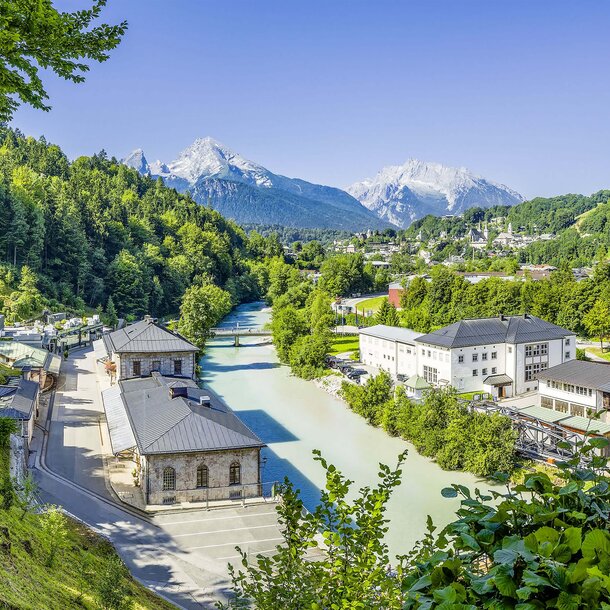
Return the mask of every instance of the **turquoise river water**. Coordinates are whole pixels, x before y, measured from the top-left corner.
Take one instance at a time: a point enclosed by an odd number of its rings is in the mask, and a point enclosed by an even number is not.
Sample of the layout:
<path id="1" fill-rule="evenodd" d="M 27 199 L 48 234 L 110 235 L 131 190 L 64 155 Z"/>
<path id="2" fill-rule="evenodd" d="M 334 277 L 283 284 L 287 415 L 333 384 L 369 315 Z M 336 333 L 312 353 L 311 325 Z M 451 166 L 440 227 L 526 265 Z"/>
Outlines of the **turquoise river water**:
<path id="1" fill-rule="evenodd" d="M 406 447 L 410 451 L 403 469 L 402 484 L 395 490 L 388 509 L 391 524 L 386 538 L 392 555 L 406 553 L 423 534 L 427 515 L 431 515 L 436 525 L 444 525 L 452 519 L 458 501 L 441 498 L 440 490 L 452 483 L 487 489 L 489 484 L 467 473 L 443 471 L 432 461 L 419 455 L 411 445 L 367 424 L 364 419 L 350 411 L 345 404 L 310 382 L 291 376 L 289 368 L 279 364 L 273 345 L 263 343 L 261 338 L 242 339 L 240 348 L 234 348 L 232 338 L 210 340 L 202 364 L 204 382 L 224 399 L 268 446 L 263 452 L 266 462 L 263 467 L 263 481 L 268 482 L 289 477 L 301 491 L 306 506 L 312 509 L 319 497 L 319 490 L 324 484 L 324 473 L 319 464 L 313 460 L 312 450 L 320 449 L 325 458 L 336 466 L 359 487 L 376 483 L 379 462 L 394 465 L 398 456 Z M 262 304 L 250 304 L 238 308 L 222 323 L 226 326 L 255 327 L 264 325 L 270 318 L 270 310 Z"/>

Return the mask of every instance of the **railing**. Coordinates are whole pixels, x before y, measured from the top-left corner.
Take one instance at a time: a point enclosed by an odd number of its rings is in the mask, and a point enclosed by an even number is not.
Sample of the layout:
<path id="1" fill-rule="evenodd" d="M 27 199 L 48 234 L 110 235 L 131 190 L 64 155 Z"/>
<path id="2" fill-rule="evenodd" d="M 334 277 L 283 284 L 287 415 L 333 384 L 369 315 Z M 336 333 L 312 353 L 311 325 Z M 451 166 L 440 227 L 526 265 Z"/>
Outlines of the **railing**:
<path id="1" fill-rule="evenodd" d="M 244 328 L 236 327 L 231 328 L 214 328 L 210 329 L 210 334 L 212 337 L 217 336 L 221 337 L 224 336 L 264 336 L 271 336 L 272 331 L 263 327 Z"/>

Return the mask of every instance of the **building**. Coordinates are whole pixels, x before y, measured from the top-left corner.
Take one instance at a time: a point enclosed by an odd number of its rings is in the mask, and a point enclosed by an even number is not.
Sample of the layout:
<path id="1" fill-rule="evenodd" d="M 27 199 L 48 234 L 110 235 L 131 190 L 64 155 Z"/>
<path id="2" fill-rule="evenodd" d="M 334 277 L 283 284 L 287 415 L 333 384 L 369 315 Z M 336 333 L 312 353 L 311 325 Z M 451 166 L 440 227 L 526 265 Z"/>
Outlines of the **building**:
<path id="1" fill-rule="evenodd" d="M 29 372 L 28 378 L 39 383 L 40 388 L 44 388 L 47 384 L 47 377 L 52 377 L 56 379 L 59 375 L 61 364 L 61 356 L 52 353 L 45 349 L 16 341 L 0 341 L 0 362 L 20 371 L 27 369 Z"/>
<path id="2" fill-rule="evenodd" d="M 387 371 L 395 379 L 408 379 L 416 374 L 416 346 L 415 339 L 421 334 L 405 328 L 382 325 L 377 325 L 359 330 L 359 340 L 360 360 L 365 364 Z"/>
<path id="3" fill-rule="evenodd" d="M 581 416 L 590 417 L 601 412 L 601 421 L 610 423 L 610 364 L 577 360 L 572 360 L 547 369 L 536 375 L 539 383 L 540 406 L 574 416 Z"/>
<path id="4" fill-rule="evenodd" d="M 401 298 L 405 290 L 402 282 L 393 282 L 389 284 L 388 291 L 388 299 L 390 304 L 397 308 L 401 308 Z"/>
<path id="5" fill-rule="evenodd" d="M 150 377 L 122 380 L 102 393 L 113 453 L 131 455 L 136 463 L 136 475 L 147 505 L 183 503 L 256 497 L 262 495 L 260 451 L 265 445 L 233 412 L 225 403 L 207 390 L 202 390 L 190 379 L 171 379 L 154 371 Z"/>
<path id="6" fill-rule="evenodd" d="M 151 372 L 158 372 L 162 374 L 195 379 L 198 348 L 177 333 L 160 326 L 149 315 L 144 320 L 102 336 L 103 345 L 95 342 L 94 348 L 99 356 L 108 358 L 107 370 L 119 380 L 152 375 Z"/>
<path id="7" fill-rule="evenodd" d="M 28 380 L 21 378 L 13 378 L 5 385 L 0 385 L 0 417 L 5 417 L 13 419 L 17 421 L 19 428 L 18 434 L 26 441 L 26 446 L 29 447 L 32 438 L 35 420 L 38 414 L 38 406 L 40 386 L 37 382 Z"/>
<path id="8" fill-rule="evenodd" d="M 534 391 L 538 388 L 537 376 L 540 372 L 575 358 L 575 333 L 528 314 L 520 316 L 504 316 L 460 321 L 428 334 L 420 334 L 408 329 L 380 325 L 360 330 L 360 354 L 362 362 L 388 371 L 396 379 L 420 377 L 429 385 L 435 387 L 450 385 L 462 393 L 487 392 L 495 398 L 503 398 Z M 416 379 L 412 379 L 410 384 L 415 386 Z"/>
<path id="9" fill-rule="evenodd" d="M 541 371 L 575 358 L 575 333 L 528 314 L 518 316 L 501 316 L 494 318 L 463 320 L 417 338 L 417 374 L 433 385 L 451 385 L 461 392 L 487 392 L 498 399 L 537 390 L 538 383 L 536 377 Z"/>

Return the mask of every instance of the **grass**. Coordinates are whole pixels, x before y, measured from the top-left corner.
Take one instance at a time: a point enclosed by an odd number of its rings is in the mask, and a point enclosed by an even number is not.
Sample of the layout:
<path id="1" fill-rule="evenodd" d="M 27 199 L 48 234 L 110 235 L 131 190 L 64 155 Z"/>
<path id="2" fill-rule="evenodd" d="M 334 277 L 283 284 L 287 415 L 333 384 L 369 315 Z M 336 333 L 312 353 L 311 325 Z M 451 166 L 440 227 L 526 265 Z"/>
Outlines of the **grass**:
<path id="1" fill-rule="evenodd" d="M 459 399 L 469 400 L 473 400 L 476 394 L 481 398 L 481 396 L 485 396 L 487 398 L 483 398 L 486 400 L 491 398 L 489 394 L 485 392 L 481 391 L 476 391 L 478 392 L 467 392 L 458 394 Z"/>
<path id="2" fill-rule="evenodd" d="M 598 357 L 600 357 L 605 360 L 610 361 L 610 351 L 602 351 L 600 347 L 586 347 L 586 352 L 588 352 Z"/>
<path id="3" fill-rule="evenodd" d="M 21 372 L 18 370 L 4 364 L 0 363 L 0 385 L 5 384 L 9 376 L 20 376 Z"/>
<path id="4" fill-rule="evenodd" d="M 347 336 L 336 336 L 332 344 L 329 353 L 331 355 L 335 355 L 346 352 L 350 351 L 354 351 L 359 349 L 359 335 L 349 335 Z"/>
<path id="5" fill-rule="evenodd" d="M 21 510 L 14 507 L 8 510 L 0 509 L 0 608 L 27 610 L 68 610 L 99 609 L 100 605 L 94 593 L 97 580 L 116 556 L 114 549 L 110 543 L 76 521 L 67 518 L 67 538 L 65 546 L 59 552 L 52 568 L 46 566 L 47 553 L 41 524 L 43 516 L 29 512 L 21 519 Z M 129 576 L 125 576 L 122 581 L 128 588 L 133 601 L 133 610 L 169 610 L 176 607 L 161 599 Z M 0 452 L 0 475 L 8 471 L 8 449 Z"/>
<path id="6" fill-rule="evenodd" d="M 356 305 L 356 309 L 360 312 L 366 312 L 370 310 L 376 312 L 380 307 L 383 301 L 387 299 L 387 296 L 380 296 L 376 297 L 370 298 L 360 302 Z"/>

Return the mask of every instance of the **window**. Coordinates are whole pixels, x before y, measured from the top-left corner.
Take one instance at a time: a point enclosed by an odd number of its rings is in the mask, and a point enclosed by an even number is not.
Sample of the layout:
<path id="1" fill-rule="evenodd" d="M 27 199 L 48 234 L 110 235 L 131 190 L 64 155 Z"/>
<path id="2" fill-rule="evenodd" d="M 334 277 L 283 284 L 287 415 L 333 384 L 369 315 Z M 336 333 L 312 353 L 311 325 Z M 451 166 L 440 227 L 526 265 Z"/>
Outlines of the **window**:
<path id="1" fill-rule="evenodd" d="M 533 344 L 525 346 L 525 357 L 538 356 L 543 356 L 548 354 L 548 343 L 543 343 L 541 344 Z"/>
<path id="2" fill-rule="evenodd" d="M 176 476 L 175 469 L 171 467 L 166 467 L 163 471 L 163 491 L 173 490 L 177 489 L 176 488 Z"/>
<path id="3" fill-rule="evenodd" d="M 482 371 L 482 375 L 485 376 L 487 375 L 487 368 L 483 368 Z"/>
<path id="4" fill-rule="evenodd" d="M 564 413 L 568 413 L 568 403 L 564 401 L 560 400 L 555 400 L 555 410 Z"/>
<path id="5" fill-rule="evenodd" d="M 508 346 L 508 353 L 512 353 L 513 349 L 512 351 L 512 346 Z"/>
<path id="6" fill-rule="evenodd" d="M 497 359 L 497 352 L 493 351 L 495 352 L 491 352 L 491 359 Z"/>
<path id="7" fill-rule="evenodd" d="M 182 361 L 183 360 L 179 359 L 178 360 L 174 360 L 174 375 L 178 375 L 176 376 L 182 375 Z"/>
<path id="8" fill-rule="evenodd" d="M 565 359 L 569 359 L 571 358 L 571 354 L 570 351 L 566 351 L 565 354 Z"/>
<path id="9" fill-rule="evenodd" d="M 584 412 L 584 408 L 583 406 L 572 403 L 570 403 L 570 414 L 573 416 L 579 416 L 583 417 L 585 413 Z"/>
<path id="10" fill-rule="evenodd" d="M 488 354 L 487 352 L 483 352 L 481 355 L 482 360 L 485 361 L 488 359 Z"/>
<path id="11" fill-rule="evenodd" d="M 134 377 L 142 376 L 141 375 L 141 361 L 133 361 L 132 364 L 132 373 Z"/>
<path id="12" fill-rule="evenodd" d="M 478 369 L 473 369 L 472 374 L 472 376 L 478 376 Z"/>
<path id="13" fill-rule="evenodd" d="M 202 464 L 197 467 L 196 476 L 196 488 L 204 488 L 208 487 L 209 473 L 208 467 Z"/>
<path id="14" fill-rule="evenodd" d="M 492 367 L 491 372 L 493 373 L 491 374 L 495 374 L 497 373 L 497 369 L 496 367 Z"/>
<path id="15" fill-rule="evenodd" d="M 533 363 L 535 364 L 525 365 L 525 382 L 534 380 L 535 376 L 543 370 L 547 368 L 547 363 Z"/>
<path id="16" fill-rule="evenodd" d="M 464 356 L 462 355 L 458 355 L 458 361 L 459 363 L 463 363 L 464 361 Z"/>
<path id="17" fill-rule="evenodd" d="M 230 464 L 229 479 L 229 485 L 237 485 L 241 484 L 241 468 L 239 462 L 234 462 Z"/>
<path id="18" fill-rule="evenodd" d="M 570 338 L 566 338 L 565 341 L 565 345 L 568 346 L 570 345 Z"/>
<path id="19" fill-rule="evenodd" d="M 540 402 L 540 406 L 545 408 L 552 409 L 553 407 L 553 399 L 549 397 L 545 396 L 541 396 Z"/>
<path id="20" fill-rule="evenodd" d="M 427 366 L 423 366 L 423 375 L 425 380 L 429 383 L 437 383 L 438 379 L 438 370 L 435 368 Z"/>
<path id="21" fill-rule="evenodd" d="M 159 360 L 156 360 L 152 361 L 152 366 L 151 371 L 155 371 L 159 372 L 161 367 L 160 365 L 160 361 Z"/>
<path id="22" fill-rule="evenodd" d="M 474 362 L 478 361 L 478 354 L 472 354 L 472 361 Z"/>

